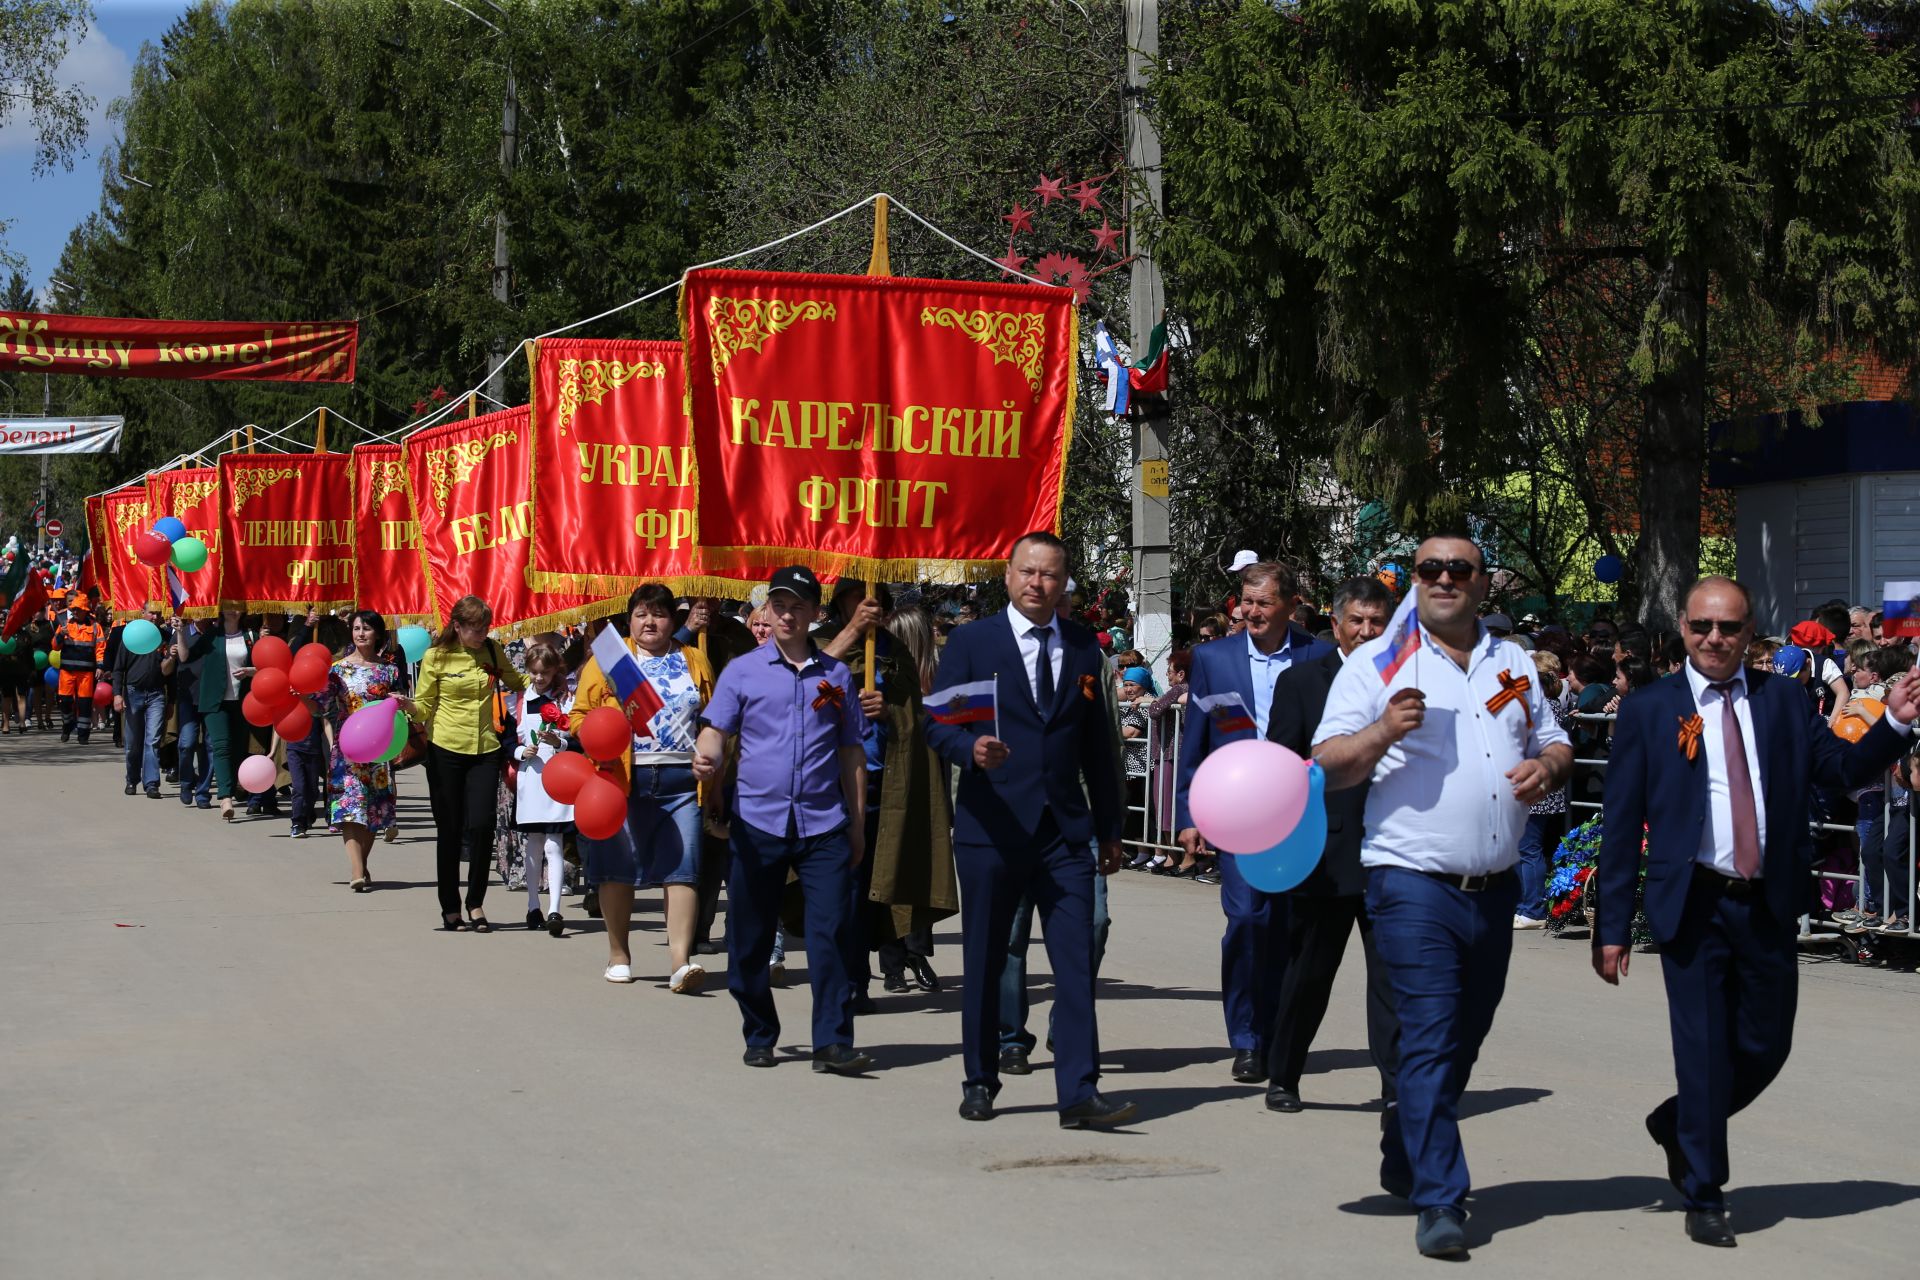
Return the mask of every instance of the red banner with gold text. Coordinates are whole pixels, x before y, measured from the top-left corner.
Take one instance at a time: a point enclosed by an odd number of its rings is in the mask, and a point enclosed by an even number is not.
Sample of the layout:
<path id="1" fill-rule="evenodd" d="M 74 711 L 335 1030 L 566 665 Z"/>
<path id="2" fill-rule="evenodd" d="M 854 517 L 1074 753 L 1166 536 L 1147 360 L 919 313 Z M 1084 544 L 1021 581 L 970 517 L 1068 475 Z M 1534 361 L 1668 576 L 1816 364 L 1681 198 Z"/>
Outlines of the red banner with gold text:
<path id="1" fill-rule="evenodd" d="M 528 408 L 523 406 L 426 429 L 405 439 L 401 445 L 411 507 L 417 524 L 430 601 L 435 619 L 443 623 L 460 597 L 473 594 L 491 606 L 495 633 L 520 636 L 617 610 L 619 601 L 578 592 L 538 592 L 529 585 L 527 569 L 532 523 Z"/>
<path id="2" fill-rule="evenodd" d="M 219 461 L 221 524 L 220 604 L 248 610 L 303 612 L 311 607 L 326 611 L 353 605 L 355 597 L 354 564 L 354 519 L 350 506 L 350 456 L 343 453 L 319 454 L 226 454 Z"/>
<path id="3" fill-rule="evenodd" d="M 89 551 L 83 566 L 86 571 L 79 586 L 98 599 L 111 601 L 110 573 L 112 556 L 109 548 L 110 530 L 105 513 L 104 496 L 97 495 L 84 498 L 84 514 Z"/>
<path id="4" fill-rule="evenodd" d="M 178 612 L 189 618 L 210 618 L 219 613 L 221 517 L 217 468 L 188 468 L 152 474 L 146 479 L 154 521 L 169 515 L 182 521 L 189 535 L 199 539 L 208 547 L 208 562 L 198 571 L 178 575 L 188 597 Z M 171 597 L 162 581 L 162 597 L 171 612 Z"/>
<path id="5" fill-rule="evenodd" d="M 357 517 L 355 549 L 357 608 L 380 612 L 390 627 L 433 620 L 421 558 L 419 530 L 409 503 L 399 444 L 362 444 L 352 448 L 352 508 Z"/>
<path id="6" fill-rule="evenodd" d="M 681 593 L 744 594 L 762 575 L 749 570 L 715 573 L 697 547 L 693 453 L 685 408 L 684 348 L 679 341 L 564 339 L 541 339 L 529 346 L 532 437 L 533 530 L 528 553 L 532 583 L 543 589 L 581 590 L 600 595 L 623 593 L 643 582 L 660 582 Z"/>
<path id="7" fill-rule="evenodd" d="M 135 319 L 0 311 L 0 371 L 197 380 L 263 380 L 349 383 L 354 380 L 358 337 L 358 322 L 236 322 Z"/>
<path id="8" fill-rule="evenodd" d="M 1071 291 L 1049 286 L 721 270 L 692 271 L 684 280 L 681 305 L 698 482 L 699 540 L 707 552 L 769 565 L 791 559 L 828 571 L 877 577 L 982 578 L 998 570 L 1013 539 L 1033 529 L 1056 530 L 1076 396 L 1078 336 Z"/>
<path id="9" fill-rule="evenodd" d="M 97 546 L 104 559 L 102 576 L 116 620 L 126 620 L 150 606 L 164 608 L 164 598 L 158 573 L 139 562 L 133 551 L 133 536 L 150 529 L 156 518 L 145 483 L 134 483 L 100 497 L 103 541 Z"/>

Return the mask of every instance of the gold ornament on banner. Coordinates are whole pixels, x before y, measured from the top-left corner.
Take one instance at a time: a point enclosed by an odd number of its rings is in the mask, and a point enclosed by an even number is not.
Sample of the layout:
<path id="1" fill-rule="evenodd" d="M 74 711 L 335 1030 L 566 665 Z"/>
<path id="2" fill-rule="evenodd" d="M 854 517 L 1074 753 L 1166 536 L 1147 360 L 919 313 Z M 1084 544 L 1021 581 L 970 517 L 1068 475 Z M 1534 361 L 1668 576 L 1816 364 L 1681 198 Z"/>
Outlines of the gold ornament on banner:
<path id="1" fill-rule="evenodd" d="M 781 299 L 735 298 L 715 296 L 708 303 L 708 318 L 712 331 L 712 365 L 716 386 L 726 365 L 735 355 L 749 351 L 760 353 L 766 340 L 802 321 L 836 319 L 835 306 L 812 299 L 791 302 Z"/>
<path id="2" fill-rule="evenodd" d="M 597 405 L 609 394 L 635 379 L 664 378 L 667 372 L 663 363 L 641 360 L 629 365 L 613 360 L 571 358 L 560 360 L 558 368 L 559 388 L 558 429 L 563 436 L 583 401 Z"/>
<path id="3" fill-rule="evenodd" d="M 176 482 L 171 489 L 172 513 L 177 519 L 198 506 L 217 491 L 219 482 L 210 480 Z"/>
<path id="4" fill-rule="evenodd" d="M 1046 318 L 1041 314 L 977 310 L 964 312 L 953 308 L 924 308 L 921 317 L 922 324 L 952 328 L 991 350 L 996 363 L 1012 363 L 1018 368 L 1034 392 L 1040 390 Z"/>
<path id="5" fill-rule="evenodd" d="M 369 470 L 369 490 L 368 508 L 377 508 L 388 496 L 405 491 L 405 466 L 399 459 L 382 459 L 372 463 Z"/>
<path id="6" fill-rule="evenodd" d="M 436 507 L 444 514 L 452 487 L 469 480 L 482 461 L 494 450 L 517 441 L 517 432 L 500 431 L 481 439 L 462 441 L 449 447 L 428 451 L 425 461 L 427 475 Z"/>
<path id="7" fill-rule="evenodd" d="M 276 485 L 286 480 L 299 478 L 300 470 L 296 467 L 237 468 L 233 483 L 233 509 L 236 514 L 241 511 L 248 501 L 262 495 Z"/>
<path id="8" fill-rule="evenodd" d="M 119 503 L 114 508 L 114 517 L 116 540 L 123 540 L 129 529 L 148 523 L 151 511 L 150 503 L 146 501 Z"/>

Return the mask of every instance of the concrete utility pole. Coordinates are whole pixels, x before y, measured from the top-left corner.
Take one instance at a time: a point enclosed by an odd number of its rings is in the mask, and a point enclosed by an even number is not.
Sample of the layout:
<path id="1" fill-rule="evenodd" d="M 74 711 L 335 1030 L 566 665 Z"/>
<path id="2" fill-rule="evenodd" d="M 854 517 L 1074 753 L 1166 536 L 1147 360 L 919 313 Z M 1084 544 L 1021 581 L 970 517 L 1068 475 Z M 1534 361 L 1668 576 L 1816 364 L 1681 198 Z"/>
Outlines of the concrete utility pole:
<path id="1" fill-rule="evenodd" d="M 517 88 L 513 72 L 509 64 L 506 78 L 503 106 L 500 157 L 502 183 L 500 208 L 496 211 L 493 277 L 493 296 L 503 307 L 508 305 L 510 296 L 510 273 L 508 239 L 509 222 L 506 210 L 507 186 L 512 176 L 517 156 Z M 511 344 L 506 336 L 496 337 L 492 352 L 492 364 L 497 370 L 490 379 L 488 393 L 497 405 L 506 403 L 504 362 Z"/>
<path id="2" fill-rule="evenodd" d="M 1162 209 L 1161 149 L 1157 131 L 1145 109 L 1150 70 L 1158 61 L 1158 0 L 1125 0 L 1125 28 L 1127 44 L 1126 128 L 1129 201 L 1128 242 L 1133 261 L 1130 282 L 1130 345 L 1135 360 L 1144 355 L 1151 332 L 1165 314 L 1161 277 L 1146 239 L 1146 226 Z M 1143 413 L 1135 419 L 1135 472 L 1132 501 L 1132 537 L 1134 557 L 1135 644 L 1161 678 L 1172 637 L 1168 467 L 1164 417 Z"/>

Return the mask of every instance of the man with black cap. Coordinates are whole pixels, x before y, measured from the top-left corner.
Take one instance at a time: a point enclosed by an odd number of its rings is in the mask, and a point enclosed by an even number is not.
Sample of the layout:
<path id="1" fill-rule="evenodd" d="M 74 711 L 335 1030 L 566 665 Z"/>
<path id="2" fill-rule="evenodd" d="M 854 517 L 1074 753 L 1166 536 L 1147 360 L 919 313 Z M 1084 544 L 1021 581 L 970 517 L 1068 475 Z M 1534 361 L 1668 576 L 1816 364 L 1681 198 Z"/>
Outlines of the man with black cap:
<path id="1" fill-rule="evenodd" d="M 777 570 L 769 579 L 767 605 L 773 616 L 773 642 L 730 663 L 717 681 L 705 711 L 693 763 L 695 777 L 711 784 L 721 777 L 727 736 L 738 735 L 737 793 L 730 829 L 729 987 L 742 1011 L 746 1065 L 771 1068 L 780 1028 L 768 968 L 789 870 L 798 878 L 805 901 L 808 968 L 813 994 L 813 1070 L 853 1076 L 871 1067 L 871 1059 L 853 1048 L 852 932 L 853 873 L 864 855 L 865 758 L 858 693 L 847 666 L 819 650 L 808 631 L 820 612 L 821 590 L 817 577 L 803 565 Z"/>

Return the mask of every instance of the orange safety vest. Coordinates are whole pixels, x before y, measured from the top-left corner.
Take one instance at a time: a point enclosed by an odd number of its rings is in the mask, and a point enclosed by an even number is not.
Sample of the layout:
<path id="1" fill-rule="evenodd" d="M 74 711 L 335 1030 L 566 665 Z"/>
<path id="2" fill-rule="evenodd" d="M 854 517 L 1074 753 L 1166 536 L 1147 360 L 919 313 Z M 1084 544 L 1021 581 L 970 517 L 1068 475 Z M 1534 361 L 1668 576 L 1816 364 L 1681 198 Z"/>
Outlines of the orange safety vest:
<path id="1" fill-rule="evenodd" d="M 96 623 L 80 623 L 69 619 L 56 634 L 55 641 L 60 653 L 60 670 L 93 671 L 105 657 L 106 631 Z"/>

